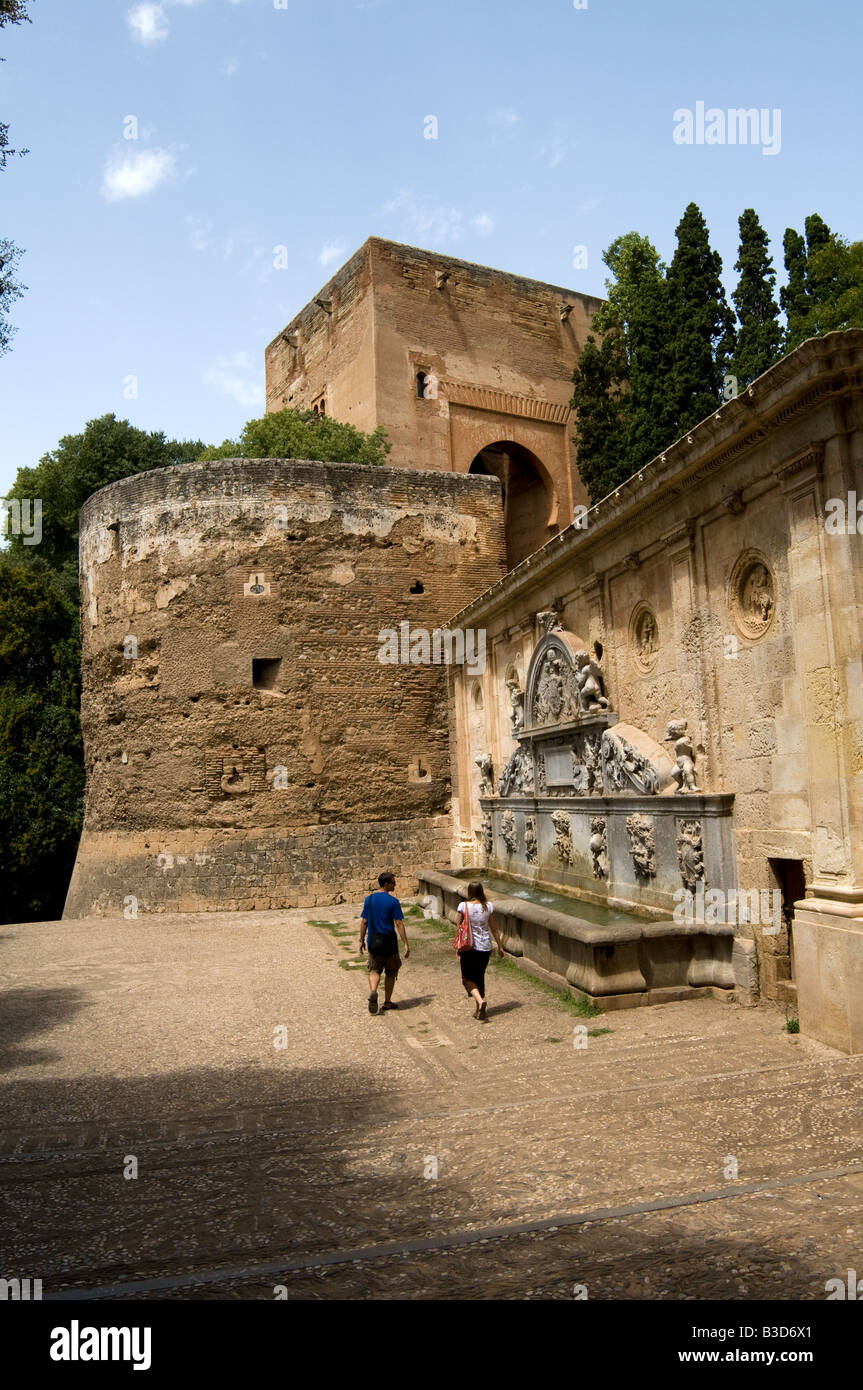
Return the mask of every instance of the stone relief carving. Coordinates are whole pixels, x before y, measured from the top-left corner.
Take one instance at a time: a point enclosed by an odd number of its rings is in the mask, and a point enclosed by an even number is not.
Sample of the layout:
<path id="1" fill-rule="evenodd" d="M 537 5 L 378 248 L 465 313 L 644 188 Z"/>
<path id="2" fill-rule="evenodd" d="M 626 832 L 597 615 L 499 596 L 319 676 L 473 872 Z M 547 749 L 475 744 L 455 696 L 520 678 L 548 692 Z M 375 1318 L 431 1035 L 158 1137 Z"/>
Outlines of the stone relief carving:
<path id="1" fill-rule="evenodd" d="M 494 788 L 494 779 L 492 759 L 488 753 L 482 753 L 474 761 L 480 772 L 479 795 L 484 796 L 493 794 Z"/>
<path id="2" fill-rule="evenodd" d="M 697 882 L 704 879 L 703 847 L 702 840 L 702 823 L 698 820 L 678 822 L 677 845 L 678 863 L 684 887 L 691 893 L 695 892 Z"/>
<path id="3" fill-rule="evenodd" d="M 524 835 L 525 847 L 525 858 L 529 864 L 536 864 L 538 857 L 538 848 L 536 832 L 536 818 L 531 816 L 525 817 L 525 831 Z"/>
<path id="4" fill-rule="evenodd" d="M 552 632 L 562 630 L 562 624 L 558 614 L 554 609 L 538 611 L 536 617 L 537 631 L 540 639 Z"/>
<path id="5" fill-rule="evenodd" d="M 498 783 L 498 789 L 501 796 L 516 794 L 530 793 L 533 789 L 533 778 L 532 755 L 531 750 L 520 747 L 513 752 L 502 773 Z"/>
<path id="6" fill-rule="evenodd" d="M 642 794 L 657 795 L 668 774 L 667 759 L 665 767 L 652 755 L 649 748 L 638 749 L 619 731 L 630 726 L 616 726 L 615 730 L 605 730 L 602 736 L 602 759 L 603 781 L 606 792 L 621 792 L 635 790 Z M 656 745 L 657 752 L 662 753 L 661 749 Z M 648 742 L 646 735 L 643 742 Z"/>
<path id="7" fill-rule="evenodd" d="M 776 587 L 773 575 L 765 559 L 758 552 L 746 551 L 738 559 L 733 569 L 729 587 L 728 604 L 735 624 L 743 635 L 752 639 L 762 636 L 771 623 L 775 612 L 776 598 Z"/>
<path id="8" fill-rule="evenodd" d="M 589 714 L 608 709 L 608 700 L 605 694 L 604 681 L 599 662 L 586 651 L 580 651 L 575 654 L 576 683 L 579 699 L 579 708 L 581 712 Z"/>
<path id="9" fill-rule="evenodd" d="M 636 873 L 639 877 L 647 878 L 656 876 L 656 852 L 652 821 L 649 817 L 639 814 L 634 814 L 627 817 L 626 826 L 629 838 L 631 854 Z"/>
<path id="10" fill-rule="evenodd" d="M 564 717 L 566 686 L 562 654 L 554 647 L 545 657 L 537 678 L 532 715 L 532 723 L 536 725 L 562 722 Z"/>
<path id="11" fill-rule="evenodd" d="M 677 793 L 697 792 L 695 764 L 695 752 L 687 731 L 687 720 L 673 720 L 668 723 L 664 742 L 673 742 L 676 764 L 672 774 Z"/>
<path id="12" fill-rule="evenodd" d="M 506 811 L 501 818 L 500 827 L 501 837 L 508 851 L 512 853 L 516 850 L 517 840 L 515 818 L 512 811 Z"/>
<path id="13" fill-rule="evenodd" d="M 587 733 L 578 737 L 576 744 L 572 751 L 573 767 L 573 786 L 576 795 L 601 795 L 603 788 L 601 741 L 599 733 Z"/>
<path id="14" fill-rule="evenodd" d="M 511 709 L 511 733 L 514 735 L 523 728 L 524 720 L 524 691 L 520 688 L 517 676 L 512 676 L 505 682 L 510 695 Z"/>
<path id="15" fill-rule="evenodd" d="M 587 715 L 595 715 L 607 711 L 609 703 L 605 690 L 604 678 L 599 661 L 587 651 L 576 652 L 571 664 L 560 648 L 553 646 L 544 654 L 533 684 L 532 708 L 528 711 L 531 727 L 568 722 Z"/>
<path id="16" fill-rule="evenodd" d="M 608 877 L 609 871 L 609 865 L 607 853 L 607 829 L 606 820 L 602 817 L 592 817 L 590 823 L 591 833 L 589 841 L 589 847 L 592 858 L 592 865 L 594 877 L 604 879 Z"/>
<path id="17" fill-rule="evenodd" d="M 493 831 L 492 818 L 490 813 L 484 813 L 482 820 L 482 825 L 481 830 L 483 850 L 486 856 L 491 856 L 493 848 Z"/>
<path id="18" fill-rule="evenodd" d="M 572 864 L 574 857 L 571 824 L 569 814 L 564 811 L 556 811 L 550 816 L 555 830 L 555 848 L 561 861 L 567 864 Z"/>
<path id="19" fill-rule="evenodd" d="M 541 752 L 536 754 L 537 778 L 537 794 L 544 795 L 547 791 L 547 773 L 545 755 Z"/>
<path id="20" fill-rule="evenodd" d="M 658 659 L 659 643 L 659 632 L 655 614 L 648 604 L 641 602 L 635 607 L 630 624 L 630 640 L 636 668 L 645 673 L 653 669 Z"/>

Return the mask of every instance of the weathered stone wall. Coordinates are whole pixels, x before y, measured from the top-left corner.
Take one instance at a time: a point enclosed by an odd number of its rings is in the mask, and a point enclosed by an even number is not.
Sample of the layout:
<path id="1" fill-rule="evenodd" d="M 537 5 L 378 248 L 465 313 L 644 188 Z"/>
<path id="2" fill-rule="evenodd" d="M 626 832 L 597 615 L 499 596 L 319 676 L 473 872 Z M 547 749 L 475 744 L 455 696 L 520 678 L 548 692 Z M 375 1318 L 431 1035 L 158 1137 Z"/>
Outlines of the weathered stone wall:
<path id="1" fill-rule="evenodd" d="M 385 862 L 403 874 L 422 862 L 445 863 L 449 781 L 445 669 L 441 665 L 381 664 L 379 632 L 405 623 L 430 630 L 504 572 L 499 484 L 494 479 L 446 477 L 405 470 L 278 460 L 227 460 L 158 470 L 114 484 L 91 497 L 82 511 L 83 719 L 87 768 L 85 827 L 65 911 L 69 917 L 122 911 L 126 898 L 136 899 L 138 913 L 311 904 L 361 896 Z"/>
<path id="2" fill-rule="evenodd" d="M 490 657 L 483 680 L 454 679 L 452 699 L 458 731 L 453 762 L 459 857 L 470 864 L 482 845 L 482 816 L 475 756 L 489 752 L 497 775 L 513 751 L 506 675 L 517 674 L 521 685 L 539 637 L 535 614 L 551 608 L 588 649 L 599 643 L 610 702 L 619 717 L 661 742 L 669 719 L 686 718 L 696 747 L 700 790 L 733 793 L 737 880 L 741 889 L 773 890 L 781 881 L 782 861 L 800 865 L 808 900 L 857 923 L 856 935 L 843 929 L 857 951 L 857 998 L 863 1015 L 863 707 L 863 536 L 829 532 L 827 500 L 863 496 L 863 332 L 853 331 L 808 342 L 589 512 L 587 529 L 569 528 L 453 621 L 488 626 Z M 777 933 L 743 927 L 758 943 L 763 988 L 769 996 L 792 999 L 793 943 L 785 926 Z M 845 990 L 835 969 L 831 989 Z M 820 968 L 829 977 L 825 947 Z"/>

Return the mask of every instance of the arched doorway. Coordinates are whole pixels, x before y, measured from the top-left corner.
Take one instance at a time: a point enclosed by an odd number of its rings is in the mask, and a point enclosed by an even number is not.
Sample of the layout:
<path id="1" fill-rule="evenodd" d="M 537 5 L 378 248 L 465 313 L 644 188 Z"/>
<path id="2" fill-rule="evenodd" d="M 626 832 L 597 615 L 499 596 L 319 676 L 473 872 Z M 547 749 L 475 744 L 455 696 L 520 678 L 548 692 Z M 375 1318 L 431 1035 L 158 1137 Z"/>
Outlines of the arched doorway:
<path id="1" fill-rule="evenodd" d="M 540 460 L 527 448 L 512 441 L 499 441 L 485 447 L 476 455 L 469 468 L 470 473 L 497 476 L 502 484 L 507 554 L 508 562 L 511 568 L 543 545 L 558 528 L 550 523 L 553 507 L 552 485 Z"/>

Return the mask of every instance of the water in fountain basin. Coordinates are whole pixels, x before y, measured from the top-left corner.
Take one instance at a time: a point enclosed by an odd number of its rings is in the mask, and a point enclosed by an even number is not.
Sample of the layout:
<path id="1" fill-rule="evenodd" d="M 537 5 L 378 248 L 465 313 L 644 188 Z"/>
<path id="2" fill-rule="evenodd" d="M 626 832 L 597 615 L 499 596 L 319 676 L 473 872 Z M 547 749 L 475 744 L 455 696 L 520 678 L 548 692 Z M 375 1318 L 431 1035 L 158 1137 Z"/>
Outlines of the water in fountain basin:
<path id="1" fill-rule="evenodd" d="M 533 888 L 527 888 L 516 880 L 507 879 L 504 875 L 475 868 L 457 871 L 454 876 L 467 881 L 480 881 L 491 900 L 495 893 L 532 902 L 600 926 L 644 921 L 635 914 L 551 891 L 544 885 Z"/>

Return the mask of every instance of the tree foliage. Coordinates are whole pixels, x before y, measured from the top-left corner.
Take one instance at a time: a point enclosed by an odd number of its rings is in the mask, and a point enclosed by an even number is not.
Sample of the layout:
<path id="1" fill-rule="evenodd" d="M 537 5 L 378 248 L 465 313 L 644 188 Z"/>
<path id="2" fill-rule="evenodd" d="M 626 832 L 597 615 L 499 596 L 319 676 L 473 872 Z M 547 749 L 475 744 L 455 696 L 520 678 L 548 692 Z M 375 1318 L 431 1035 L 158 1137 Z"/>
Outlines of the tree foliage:
<path id="1" fill-rule="evenodd" d="M 729 369 L 737 379 L 739 389 L 743 389 L 778 360 L 783 336 L 779 320 L 779 309 L 774 296 L 776 275 L 769 249 L 769 240 L 754 209 L 746 209 L 739 218 L 739 255 L 734 269 L 740 274 L 733 297 L 739 323 L 735 352 Z"/>
<path id="2" fill-rule="evenodd" d="M 89 422 L 81 433 L 62 437 L 56 449 L 45 454 L 34 468 L 20 468 L 8 494 L 10 498 L 41 498 L 43 539 L 38 549 L 40 557 L 55 568 L 77 563 L 78 531 L 78 512 L 91 493 L 114 481 L 149 470 L 195 459 L 206 449 L 202 441 L 169 441 L 161 431 L 145 432 L 110 413 Z M 22 537 L 11 537 L 10 542 L 18 551 L 26 551 Z"/>
<path id="3" fill-rule="evenodd" d="M 8 313 L 13 303 L 21 297 L 26 287 L 13 277 L 22 252 L 12 241 L 0 237 L 0 357 L 7 352 L 16 329 L 10 323 Z M 0 30 L 6 25 L 30 22 L 28 11 L 29 0 L 0 0 Z M 24 155 L 28 151 L 11 149 L 9 145 L 9 124 L 0 121 L 0 170 L 5 169 L 8 159 L 16 155 Z"/>
<path id="4" fill-rule="evenodd" d="M 720 255 L 711 249 L 706 223 L 697 204 L 689 203 L 676 230 L 677 247 L 667 274 L 668 314 L 672 329 L 670 336 L 670 360 L 667 384 L 677 434 L 685 433 L 715 410 L 722 399 L 723 384 L 735 347 L 734 321 L 721 280 L 722 263 Z"/>
<path id="5" fill-rule="evenodd" d="M 201 456 L 204 460 L 231 457 L 254 458 L 289 458 L 365 464 L 383 464 L 391 446 L 382 427 L 378 427 L 369 435 L 352 426 L 307 410 L 284 409 L 247 422 L 238 441 L 225 440 L 221 445 L 206 449 Z"/>
<path id="6" fill-rule="evenodd" d="M 84 781 L 83 754 L 79 717 L 79 673 L 78 602 L 76 589 L 42 561 L 0 553 L 0 861 L 3 865 L 3 895 L 0 901 L 0 922 L 60 917 L 81 828 Z"/>

